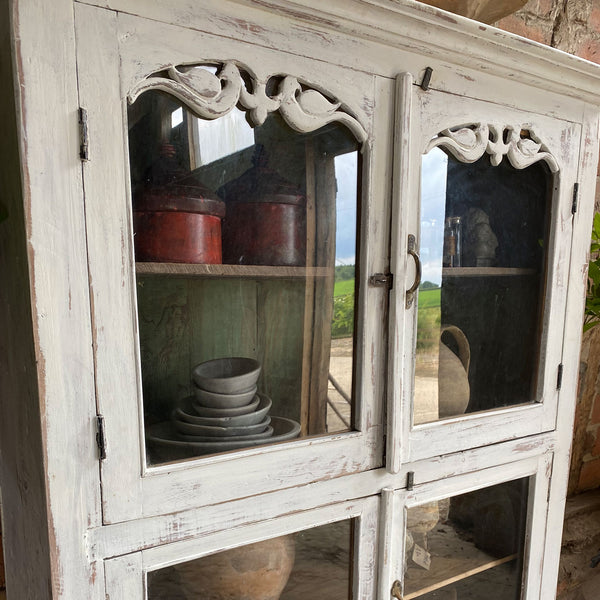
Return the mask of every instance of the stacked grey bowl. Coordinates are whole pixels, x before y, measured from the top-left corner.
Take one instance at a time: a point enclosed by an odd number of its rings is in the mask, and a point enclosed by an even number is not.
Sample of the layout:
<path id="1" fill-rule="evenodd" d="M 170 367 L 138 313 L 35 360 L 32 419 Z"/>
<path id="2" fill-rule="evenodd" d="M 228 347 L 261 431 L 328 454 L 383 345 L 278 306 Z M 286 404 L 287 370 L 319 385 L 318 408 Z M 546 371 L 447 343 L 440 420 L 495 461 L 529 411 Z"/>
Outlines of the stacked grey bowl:
<path id="1" fill-rule="evenodd" d="M 184 446 L 198 454 L 212 453 L 258 445 L 270 441 L 280 441 L 297 437 L 300 430 L 299 424 L 289 419 L 268 416 L 272 403 L 269 397 L 257 392 L 257 383 L 261 370 L 261 364 L 254 359 L 241 357 L 227 357 L 204 362 L 194 367 L 192 373 L 194 395 L 187 398 L 172 412 L 171 419 L 172 430 L 170 435 L 161 435 L 161 430 L 154 431 L 152 436 L 155 443 Z"/>
<path id="2" fill-rule="evenodd" d="M 235 438 L 236 442 L 257 440 L 272 436 L 274 430 L 270 425 L 271 419 L 268 415 L 272 402 L 267 396 L 257 394 L 257 383 L 261 370 L 261 364 L 252 358 L 232 357 L 207 361 L 194 367 L 192 374 L 195 395 L 191 399 L 191 411 L 185 407 L 175 408 L 172 418 L 180 439 L 193 442 L 227 442 L 229 438 Z"/>

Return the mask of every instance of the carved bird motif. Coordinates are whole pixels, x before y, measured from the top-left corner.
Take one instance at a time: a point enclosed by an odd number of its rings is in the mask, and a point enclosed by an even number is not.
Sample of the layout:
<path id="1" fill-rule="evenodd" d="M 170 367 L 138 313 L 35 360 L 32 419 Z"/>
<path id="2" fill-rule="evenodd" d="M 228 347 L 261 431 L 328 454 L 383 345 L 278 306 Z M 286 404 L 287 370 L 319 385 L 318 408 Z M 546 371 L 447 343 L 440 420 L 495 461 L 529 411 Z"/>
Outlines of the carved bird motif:
<path id="1" fill-rule="evenodd" d="M 194 67 L 183 72 L 174 66 L 169 68 L 168 72 L 172 79 L 194 90 L 197 94 L 206 98 L 213 98 L 219 94 L 222 90 L 222 86 L 221 79 L 208 69 L 203 67 Z"/>

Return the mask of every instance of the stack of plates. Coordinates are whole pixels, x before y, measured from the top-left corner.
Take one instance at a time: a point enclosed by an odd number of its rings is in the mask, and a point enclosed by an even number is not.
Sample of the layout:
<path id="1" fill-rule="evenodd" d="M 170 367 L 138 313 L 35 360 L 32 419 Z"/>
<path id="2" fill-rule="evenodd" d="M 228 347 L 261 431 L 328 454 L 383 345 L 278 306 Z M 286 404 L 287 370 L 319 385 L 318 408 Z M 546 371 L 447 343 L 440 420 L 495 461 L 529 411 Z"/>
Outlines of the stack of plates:
<path id="1" fill-rule="evenodd" d="M 212 360 L 198 365 L 193 369 L 194 395 L 187 398 L 173 411 L 170 422 L 160 423 L 150 427 L 147 436 L 155 445 L 180 447 L 195 454 L 211 453 L 253 446 L 272 441 L 281 441 L 297 437 L 301 427 L 293 420 L 269 416 L 272 402 L 266 395 L 257 393 L 257 381 L 262 367 L 254 359 L 234 357 Z"/>

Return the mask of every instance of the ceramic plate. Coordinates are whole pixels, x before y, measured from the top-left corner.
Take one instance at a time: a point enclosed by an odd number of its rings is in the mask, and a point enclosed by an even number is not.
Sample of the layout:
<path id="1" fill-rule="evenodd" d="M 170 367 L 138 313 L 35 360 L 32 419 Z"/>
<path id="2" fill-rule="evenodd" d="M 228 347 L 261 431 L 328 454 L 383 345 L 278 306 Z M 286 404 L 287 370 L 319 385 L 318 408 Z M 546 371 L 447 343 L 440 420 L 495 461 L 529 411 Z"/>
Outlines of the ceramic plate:
<path id="1" fill-rule="evenodd" d="M 209 425 L 204 425 L 185 422 L 177 419 L 174 412 L 174 418 L 172 418 L 173 425 L 180 435 L 191 436 L 199 436 L 206 438 L 241 436 L 245 437 L 250 435 L 263 434 L 269 425 L 271 420 L 269 416 L 264 417 L 264 419 L 258 423 L 250 425 L 235 426 Z"/>
<path id="2" fill-rule="evenodd" d="M 270 398 L 263 394 L 259 394 L 260 401 L 255 411 L 249 413 L 236 416 L 213 417 L 207 416 L 199 416 L 194 409 L 191 401 L 184 403 L 173 411 L 173 418 L 177 420 L 199 425 L 222 426 L 239 426 L 252 425 L 263 420 L 271 408 L 272 404 Z"/>
<path id="3" fill-rule="evenodd" d="M 229 450 L 246 448 L 263 444 L 284 441 L 298 437 L 300 430 L 300 424 L 290 419 L 279 417 L 271 417 L 271 425 L 273 429 L 273 435 L 268 438 L 249 440 L 241 440 L 233 438 L 223 440 L 195 442 L 181 440 L 177 438 L 177 433 L 171 421 L 162 422 L 151 426 L 147 429 L 146 436 L 147 441 L 153 445 L 186 451 L 187 455 L 198 455 L 228 451 Z"/>

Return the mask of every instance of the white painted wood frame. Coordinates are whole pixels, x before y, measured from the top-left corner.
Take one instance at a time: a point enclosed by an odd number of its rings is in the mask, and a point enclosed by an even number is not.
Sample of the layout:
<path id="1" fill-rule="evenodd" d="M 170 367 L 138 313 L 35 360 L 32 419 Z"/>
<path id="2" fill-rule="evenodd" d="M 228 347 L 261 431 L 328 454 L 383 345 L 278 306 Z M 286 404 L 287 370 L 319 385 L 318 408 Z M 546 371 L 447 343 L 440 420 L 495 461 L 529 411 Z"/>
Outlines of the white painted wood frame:
<path id="1" fill-rule="evenodd" d="M 82 5 L 76 6 L 80 100 L 88 112 L 90 159 L 84 165 L 88 250 L 95 339 L 97 405 L 104 418 L 108 453 L 101 466 L 104 523 L 151 516 L 228 500 L 374 468 L 382 463 L 381 408 L 382 387 L 370 384 L 382 380 L 382 362 L 364 359 L 373 347 L 383 347 L 383 313 L 374 307 L 383 300 L 380 291 L 367 289 L 367 274 L 375 272 L 385 251 L 385 240 L 372 234 L 379 226 L 379 207 L 383 200 L 371 172 L 375 161 L 372 147 L 374 77 L 360 73 L 349 73 L 335 65 L 318 65 L 295 55 L 282 56 L 245 43 Z M 146 467 L 144 442 L 132 242 L 131 205 L 128 175 L 126 104 L 128 94 L 146 77 L 168 64 L 190 64 L 229 59 L 243 55 L 251 72 L 261 81 L 283 71 L 310 81 L 314 87 L 342 100 L 369 135 L 364 147 L 363 198 L 363 214 L 372 216 L 361 223 L 361 246 L 368 249 L 361 257 L 360 299 L 364 304 L 361 314 L 368 315 L 369 327 L 358 326 L 356 389 L 359 407 L 355 432 L 302 440 L 151 468 Z M 156 39 L 172 40 L 176 43 L 156 45 Z M 97 47 L 106 48 L 98 58 Z"/>
<path id="2" fill-rule="evenodd" d="M 10 217 L 0 224 L 0 304 L 3 342 L 15 345 L 0 361 L 0 468 L 8 599 L 144 598 L 147 572 L 238 545 L 349 518 L 356 519 L 354 599 L 390 600 L 390 587 L 402 572 L 405 508 L 524 476 L 531 479 L 523 600 L 548 600 L 555 597 L 577 380 L 588 249 L 598 158 L 600 69 L 591 63 L 410 0 L 168 0 L 10 0 L 2 10 L 2 71 L 6 76 L 0 104 L 10 116 L 0 147 L 0 176 Z M 145 466 L 127 137 L 127 95 L 148 76 L 169 66 L 229 60 L 245 67 L 261 80 L 272 74 L 288 74 L 339 100 L 364 131 L 355 361 L 355 431 L 153 467 Z M 405 309 L 405 290 L 414 278 L 413 260 L 406 255 L 407 234 L 419 235 L 419 162 L 431 139 L 446 128 L 479 123 L 530 127 L 559 167 L 553 203 L 538 402 L 414 427 L 411 422 L 416 309 Z M 88 110 L 89 158 L 80 161 L 79 107 Z M 107 458 L 99 462 L 96 436 L 97 414 L 105 416 Z M 367 283 L 375 273 L 393 273 L 392 291 Z M 574 183 L 579 183 L 579 210 L 571 214 Z M 420 87 L 427 67 L 433 70 L 428 91 Z M 557 364 L 563 363 L 562 388 L 556 391 Z"/>
<path id="3" fill-rule="evenodd" d="M 543 569 L 543 545 L 539 542 L 545 538 L 548 522 L 548 512 L 547 499 L 552 471 L 553 453 L 547 453 L 537 457 L 472 473 L 447 478 L 432 484 L 417 485 L 411 490 L 395 490 L 391 488 L 384 489 L 382 493 L 382 513 L 381 520 L 384 527 L 380 544 L 380 558 L 379 600 L 387 600 L 395 580 L 403 582 L 404 577 L 406 525 L 406 510 L 415 506 L 448 498 L 513 480 L 530 477 L 528 496 L 526 536 L 524 543 L 524 569 L 522 575 L 523 597 L 528 599 L 544 600 L 541 590 L 541 581 L 539 574 Z"/>
<path id="4" fill-rule="evenodd" d="M 152 571 L 199 558 L 221 551 L 250 544 L 343 520 L 352 519 L 354 546 L 351 550 L 352 574 L 353 597 L 367 600 L 375 598 L 378 533 L 378 521 L 379 501 L 376 496 L 349 502 L 334 504 L 305 512 L 301 512 L 274 520 L 241 527 L 237 527 L 209 535 L 155 547 L 135 553 L 110 559 L 105 562 L 107 598 L 113 599 L 144 600 L 147 596 L 147 574 Z"/>
<path id="5" fill-rule="evenodd" d="M 401 429 L 390 432 L 388 443 L 389 469 L 398 469 L 397 451 L 400 447 L 401 461 L 406 462 L 490 444 L 509 439 L 537 434 L 555 429 L 560 393 L 570 396 L 575 392 L 572 387 L 557 389 L 558 368 L 563 361 L 564 320 L 571 249 L 573 192 L 577 181 L 581 125 L 511 108 L 492 101 L 488 102 L 422 89 L 416 85 L 409 86 L 408 76 L 401 76 L 397 90 L 398 122 L 396 126 L 395 183 L 396 206 L 401 207 L 394 229 L 392 271 L 406 274 L 402 284 L 392 290 L 391 304 L 395 307 L 396 320 L 390 322 L 390 342 L 394 359 L 391 375 L 388 414 L 401 414 Z M 548 243 L 544 306 L 536 390 L 531 403 L 465 415 L 417 425 L 412 425 L 412 410 L 417 301 L 409 308 L 405 308 L 405 293 L 416 276 L 413 260 L 407 253 L 407 238 L 412 234 L 419 240 L 420 184 L 421 156 L 425 153 L 431 141 L 442 131 L 477 123 L 494 124 L 502 130 L 507 126 L 530 130 L 548 151 L 548 160 L 553 161 L 553 193 L 550 209 L 551 219 Z M 399 422 L 397 416 L 387 425 L 397 427 Z"/>

